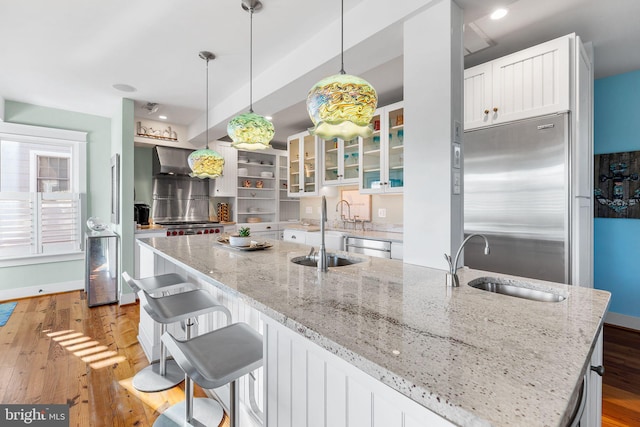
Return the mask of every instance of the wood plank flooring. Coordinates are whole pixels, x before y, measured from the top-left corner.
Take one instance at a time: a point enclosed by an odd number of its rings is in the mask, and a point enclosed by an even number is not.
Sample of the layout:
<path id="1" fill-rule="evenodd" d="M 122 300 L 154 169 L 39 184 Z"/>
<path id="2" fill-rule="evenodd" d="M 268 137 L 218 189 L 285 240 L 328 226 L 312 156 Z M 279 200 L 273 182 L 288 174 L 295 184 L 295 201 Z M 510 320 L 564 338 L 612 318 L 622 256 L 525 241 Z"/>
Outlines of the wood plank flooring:
<path id="1" fill-rule="evenodd" d="M 605 374 L 603 378 L 603 412 L 602 427 L 640 426 L 640 332 L 608 325 L 604 326 L 604 360 Z"/>
<path id="2" fill-rule="evenodd" d="M 141 393 L 132 388 L 131 381 L 134 373 L 146 366 L 148 362 L 137 340 L 137 330 L 139 319 L 139 305 L 124 306 L 112 305 L 88 308 L 84 292 L 79 291 L 19 300 L 14 312 L 5 326 L 0 328 L 0 403 L 68 403 L 70 407 L 70 425 L 79 427 L 94 426 L 151 426 L 159 414 L 174 403 L 185 399 L 181 386 L 160 393 Z M 604 364 L 606 371 L 603 381 L 603 427 L 640 427 L 640 332 L 604 325 Z M 204 396 L 203 391 L 196 387 L 196 396 Z M 229 427 L 227 417 L 219 427 Z"/>
<path id="3" fill-rule="evenodd" d="M 171 405 L 184 399 L 183 385 L 158 393 L 140 393 L 131 386 L 133 374 L 149 364 L 137 340 L 137 330 L 139 319 L 139 305 L 124 306 L 110 305 L 88 308 L 84 291 L 78 291 L 20 300 L 6 325 L 0 328 L 0 402 L 22 404 L 70 404 L 70 425 L 79 427 L 94 426 L 151 426 L 158 415 Z M 196 396 L 205 396 L 204 392 L 196 386 Z M 220 426 L 229 426 L 226 416 Z"/>

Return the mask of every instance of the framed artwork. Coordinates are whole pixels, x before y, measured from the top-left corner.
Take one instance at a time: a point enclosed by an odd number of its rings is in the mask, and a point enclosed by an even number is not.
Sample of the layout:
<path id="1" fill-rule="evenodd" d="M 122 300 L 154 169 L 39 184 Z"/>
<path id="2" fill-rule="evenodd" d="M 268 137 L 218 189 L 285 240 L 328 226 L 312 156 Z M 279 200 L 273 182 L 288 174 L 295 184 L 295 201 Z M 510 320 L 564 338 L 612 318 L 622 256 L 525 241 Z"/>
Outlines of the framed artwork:
<path id="1" fill-rule="evenodd" d="M 111 161 L 111 222 L 114 224 L 119 224 L 119 209 L 120 205 L 119 188 L 120 157 L 117 153 L 112 156 Z"/>
<path id="2" fill-rule="evenodd" d="M 640 151 L 594 155 L 594 217 L 607 218 L 631 218 L 640 219 Z"/>

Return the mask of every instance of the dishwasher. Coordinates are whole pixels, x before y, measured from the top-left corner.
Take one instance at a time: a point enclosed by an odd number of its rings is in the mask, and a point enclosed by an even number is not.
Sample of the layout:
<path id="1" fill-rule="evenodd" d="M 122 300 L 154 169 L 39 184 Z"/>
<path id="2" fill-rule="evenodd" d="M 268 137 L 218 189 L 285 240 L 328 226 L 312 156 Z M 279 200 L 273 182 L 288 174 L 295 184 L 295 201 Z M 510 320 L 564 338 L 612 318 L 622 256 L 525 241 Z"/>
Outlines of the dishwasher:
<path id="1" fill-rule="evenodd" d="M 346 242 L 346 248 L 347 252 L 357 253 L 375 257 L 386 258 L 391 258 L 391 241 L 385 241 L 352 237 L 347 237 Z"/>

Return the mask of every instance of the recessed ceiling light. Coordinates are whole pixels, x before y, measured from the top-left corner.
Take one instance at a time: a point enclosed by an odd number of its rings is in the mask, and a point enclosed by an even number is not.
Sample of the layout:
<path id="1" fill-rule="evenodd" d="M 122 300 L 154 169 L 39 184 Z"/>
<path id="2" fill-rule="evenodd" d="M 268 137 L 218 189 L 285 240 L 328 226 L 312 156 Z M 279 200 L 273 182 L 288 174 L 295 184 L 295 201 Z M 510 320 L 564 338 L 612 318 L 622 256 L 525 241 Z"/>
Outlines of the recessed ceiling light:
<path id="1" fill-rule="evenodd" d="M 158 118 L 162 120 L 166 120 L 167 118 L 167 116 L 163 115 L 159 115 Z"/>
<path id="2" fill-rule="evenodd" d="M 494 20 L 498 20 L 506 16 L 508 12 L 507 10 L 503 8 L 498 8 L 500 9 L 496 9 L 490 16 L 491 19 Z"/>
<path id="3" fill-rule="evenodd" d="M 111 86 L 117 90 L 125 92 L 135 92 L 137 89 L 135 87 L 125 84 L 113 84 L 115 85 Z"/>

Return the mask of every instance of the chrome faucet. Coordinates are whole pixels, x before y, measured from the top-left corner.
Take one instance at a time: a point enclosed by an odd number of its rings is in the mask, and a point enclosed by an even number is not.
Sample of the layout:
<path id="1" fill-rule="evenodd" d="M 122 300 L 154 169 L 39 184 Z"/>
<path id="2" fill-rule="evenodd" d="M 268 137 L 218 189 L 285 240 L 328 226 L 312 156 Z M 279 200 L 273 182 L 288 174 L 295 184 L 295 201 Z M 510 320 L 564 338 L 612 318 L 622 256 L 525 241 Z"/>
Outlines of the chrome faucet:
<path id="1" fill-rule="evenodd" d="M 445 253 L 444 255 L 449 265 L 449 271 L 446 277 L 446 282 L 448 286 L 459 287 L 459 279 L 457 273 L 459 258 L 466 243 L 472 238 L 477 236 L 483 238 L 485 243 L 484 255 L 489 255 L 490 251 L 489 244 L 487 239 L 484 235 L 480 234 L 471 234 L 465 239 L 460 246 L 452 264 L 451 256 Z"/>
<path id="2" fill-rule="evenodd" d="M 326 197 L 322 196 L 321 212 L 320 227 L 321 237 L 321 241 L 320 248 L 318 254 L 318 259 L 317 263 L 318 271 L 324 272 L 328 272 L 328 263 L 326 250 L 325 243 L 325 224 L 327 220 L 327 214 Z"/>
<path id="3" fill-rule="evenodd" d="M 338 208 L 340 208 L 340 212 L 341 218 L 344 222 L 345 221 L 345 217 L 342 208 L 342 203 L 346 204 L 347 208 L 347 216 L 346 221 L 349 221 L 351 218 L 350 209 L 350 205 L 347 200 L 341 199 L 336 205 L 336 212 L 338 212 Z"/>

